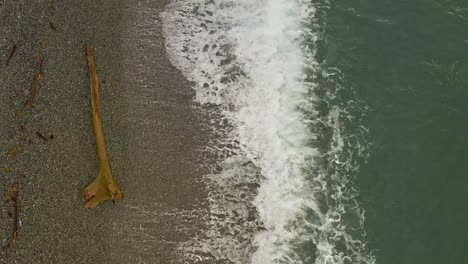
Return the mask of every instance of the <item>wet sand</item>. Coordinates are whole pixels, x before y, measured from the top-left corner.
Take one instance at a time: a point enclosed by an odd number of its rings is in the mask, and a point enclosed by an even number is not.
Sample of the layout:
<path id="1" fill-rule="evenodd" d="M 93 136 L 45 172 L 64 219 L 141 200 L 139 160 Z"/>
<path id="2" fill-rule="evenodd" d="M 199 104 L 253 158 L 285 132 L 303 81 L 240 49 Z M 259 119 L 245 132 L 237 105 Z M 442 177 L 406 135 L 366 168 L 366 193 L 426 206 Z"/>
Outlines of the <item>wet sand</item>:
<path id="1" fill-rule="evenodd" d="M 166 58 L 159 14 L 165 5 L 164 1 L 66 1 L 4 1 L 0 6 L 0 78 L 0 184 L 3 195 L 7 200 L 13 182 L 19 182 L 20 188 L 21 222 L 16 243 L 11 246 L 14 218 L 11 214 L 14 206 L 13 201 L 7 201 L 0 212 L 2 247 L 0 262 L 17 263 L 178 263 L 175 250 L 179 242 L 188 240 L 204 228 L 203 217 L 207 211 L 206 191 L 202 179 L 210 162 L 204 148 L 210 138 L 209 119 L 204 110 L 193 102 L 193 93 L 188 83 Z M 97 176 L 98 166 L 91 119 L 88 70 L 82 44 L 87 42 L 93 44 L 100 79 L 102 112 L 109 153 L 114 174 L 124 193 L 124 199 L 114 204 L 108 202 L 93 209 L 84 209 L 83 189 Z M 36 64 L 41 58 L 44 62 L 42 70 L 44 77 L 40 79 L 35 107 L 30 111 L 25 104 L 30 95 Z M 18 47 L 8 66 L 6 62 L 13 44 Z M 50 139 L 44 141 L 36 132 Z"/>

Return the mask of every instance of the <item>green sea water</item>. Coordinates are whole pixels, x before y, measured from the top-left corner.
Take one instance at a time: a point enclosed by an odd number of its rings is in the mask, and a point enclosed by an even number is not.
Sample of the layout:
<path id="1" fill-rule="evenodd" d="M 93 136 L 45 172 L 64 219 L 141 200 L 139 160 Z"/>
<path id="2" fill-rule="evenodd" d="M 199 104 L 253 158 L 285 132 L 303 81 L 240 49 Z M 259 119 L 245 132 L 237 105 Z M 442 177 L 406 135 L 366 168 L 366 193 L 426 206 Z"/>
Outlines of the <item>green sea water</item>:
<path id="1" fill-rule="evenodd" d="M 365 215 L 366 248 L 375 256 L 377 264 L 456 264 L 468 263 L 468 30 L 468 1 L 420 0 L 405 0 L 383 1 L 357 0 L 352 1 L 339 0 L 331 2 L 325 20 L 325 51 L 324 58 L 328 64 L 338 67 L 361 100 L 369 107 L 364 126 L 369 129 L 371 148 L 369 158 L 357 175 L 356 186 Z"/>

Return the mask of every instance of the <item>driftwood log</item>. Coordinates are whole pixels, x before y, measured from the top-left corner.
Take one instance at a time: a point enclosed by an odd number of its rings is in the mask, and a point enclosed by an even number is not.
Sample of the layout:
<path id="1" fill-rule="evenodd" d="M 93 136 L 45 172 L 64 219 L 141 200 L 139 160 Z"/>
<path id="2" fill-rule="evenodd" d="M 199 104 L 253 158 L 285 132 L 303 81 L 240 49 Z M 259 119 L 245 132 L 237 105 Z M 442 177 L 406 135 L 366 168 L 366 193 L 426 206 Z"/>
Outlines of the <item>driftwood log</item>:
<path id="1" fill-rule="evenodd" d="M 88 43 L 85 46 L 89 70 L 91 95 L 91 107 L 94 130 L 96 141 L 96 145 L 100 168 L 97 178 L 85 189 L 84 197 L 87 201 L 86 208 L 92 208 L 100 203 L 110 199 L 113 201 L 123 198 L 123 195 L 115 179 L 112 174 L 111 166 L 108 157 L 100 109 L 99 86 L 99 81 L 96 68 L 93 49 Z"/>

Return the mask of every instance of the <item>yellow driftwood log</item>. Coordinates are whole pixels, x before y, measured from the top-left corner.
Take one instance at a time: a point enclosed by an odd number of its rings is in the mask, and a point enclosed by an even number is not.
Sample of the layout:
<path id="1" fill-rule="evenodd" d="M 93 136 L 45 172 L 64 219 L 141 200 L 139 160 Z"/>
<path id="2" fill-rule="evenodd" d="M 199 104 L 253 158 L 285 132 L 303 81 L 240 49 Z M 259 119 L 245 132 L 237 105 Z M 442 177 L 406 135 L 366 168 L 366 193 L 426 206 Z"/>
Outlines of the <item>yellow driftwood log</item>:
<path id="1" fill-rule="evenodd" d="M 88 201 L 85 207 L 90 208 L 94 207 L 98 204 L 109 199 L 115 200 L 123 198 L 123 195 L 113 175 L 108 157 L 100 110 L 99 87 L 99 82 L 94 57 L 94 53 L 91 45 L 85 44 L 87 59 L 89 68 L 90 80 L 92 116 L 98 157 L 100 166 L 99 173 L 96 179 L 85 189 L 84 198 Z"/>

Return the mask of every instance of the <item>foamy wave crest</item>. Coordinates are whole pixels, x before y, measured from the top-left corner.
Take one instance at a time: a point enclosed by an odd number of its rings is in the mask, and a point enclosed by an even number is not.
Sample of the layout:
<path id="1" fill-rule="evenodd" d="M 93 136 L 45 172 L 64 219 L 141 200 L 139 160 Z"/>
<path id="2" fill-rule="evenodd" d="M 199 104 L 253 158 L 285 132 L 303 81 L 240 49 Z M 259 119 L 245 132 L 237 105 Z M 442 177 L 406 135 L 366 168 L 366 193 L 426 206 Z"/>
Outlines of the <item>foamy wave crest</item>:
<path id="1" fill-rule="evenodd" d="M 316 108 L 329 97 L 318 98 L 315 91 L 321 87 L 317 84 L 318 76 L 326 76 L 315 59 L 319 28 L 314 25 L 316 10 L 308 0 L 175 0 L 163 14 L 167 51 L 171 61 L 193 84 L 198 102 L 217 105 L 231 128 L 218 140 L 216 149 L 220 162 L 208 179 L 211 214 L 209 220 L 212 229 L 181 246 L 187 263 L 206 261 L 222 261 L 226 263 L 324 263 L 372 263 L 372 258 L 363 254 L 364 244 L 349 234 L 341 218 L 348 210 L 363 216 L 356 202 L 350 206 L 348 201 L 355 201 L 356 194 L 352 187 L 339 185 L 350 181 L 351 169 L 342 170 L 334 165 L 342 163 L 354 166 L 354 159 L 346 154 L 348 140 L 341 132 L 343 112 L 339 106 L 323 114 Z M 331 142 L 329 149 L 316 146 L 319 141 Z M 331 130 L 335 131 L 330 140 L 320 134 Z"/>

